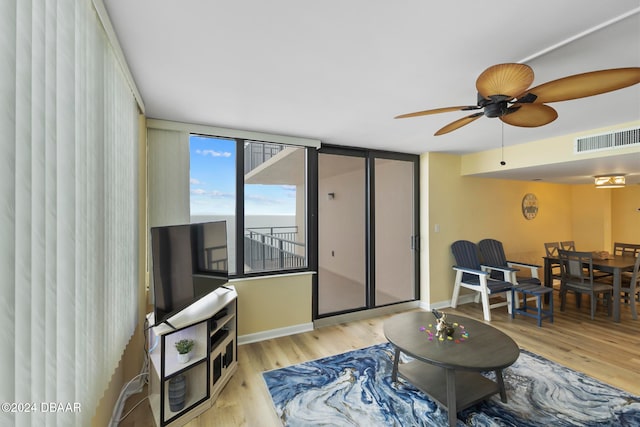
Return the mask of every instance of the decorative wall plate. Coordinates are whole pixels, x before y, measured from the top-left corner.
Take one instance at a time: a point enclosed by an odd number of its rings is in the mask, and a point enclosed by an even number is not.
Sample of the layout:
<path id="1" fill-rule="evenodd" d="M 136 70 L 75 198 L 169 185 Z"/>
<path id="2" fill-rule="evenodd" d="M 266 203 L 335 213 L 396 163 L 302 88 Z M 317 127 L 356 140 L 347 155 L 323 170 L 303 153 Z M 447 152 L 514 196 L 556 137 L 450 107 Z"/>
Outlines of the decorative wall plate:
<path id="1" fill-rule="evenodd" d="M 538 212 L 539 207 L 538 206 L 538 201 L 536 196 L 532 193 L 526 193 L 522 200 L 522 207 L 521 205 L 523 215 L 527 220 L 531 220 L 535 218 Z"/>

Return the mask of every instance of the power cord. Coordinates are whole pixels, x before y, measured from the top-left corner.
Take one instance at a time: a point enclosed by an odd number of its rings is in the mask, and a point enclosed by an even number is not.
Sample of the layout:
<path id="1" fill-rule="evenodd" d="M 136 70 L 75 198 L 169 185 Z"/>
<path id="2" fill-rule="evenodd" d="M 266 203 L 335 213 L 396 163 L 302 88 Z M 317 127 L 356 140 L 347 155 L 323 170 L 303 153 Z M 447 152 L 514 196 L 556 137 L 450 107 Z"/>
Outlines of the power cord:
<path id="1" fill-rule="evenodd" d="M 129 381 L 122 388 L 111 418 L 109 425 L 111 427 L 117 427 L 120 422 L 130 415 L 133 410 L 149 397 L 147 396 L 134 405 L 124 416 L 120 416 L 120 414 L 128 397 L 133 394 L 137 394 L 143 390 L 144 386 L 149 384 L 149 369 L 150 363 L 148 345 L 148 337 L 147 333 L 148 329 L 148 320 L 145 316 L 144 329 L 143 327 L 144 341 L 143 348 L 144 352 L 142 368 L 139 374 L 135 376 Z M 135 390 L 129 390 L 129 388 L 135 381 L 141 379 Z"/>

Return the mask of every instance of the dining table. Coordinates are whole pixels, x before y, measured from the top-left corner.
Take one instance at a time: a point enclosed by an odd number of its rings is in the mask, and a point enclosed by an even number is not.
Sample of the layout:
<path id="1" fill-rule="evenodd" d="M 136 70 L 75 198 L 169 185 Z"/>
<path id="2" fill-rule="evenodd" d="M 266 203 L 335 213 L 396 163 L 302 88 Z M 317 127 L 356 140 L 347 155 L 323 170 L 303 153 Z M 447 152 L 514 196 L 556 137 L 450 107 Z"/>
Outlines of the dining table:
<path id="1" fill-rule="evenodd" d="M 620 308 L 621 302 L 620 293 L 622 276 L 622 272 L 632 271 L 634 267 L 636 259 L 634 256 L 626 255 L 610 255 L 607 259 L 593 258 L 593 269 L 612 274 L 613 278 L 613 311 L 612 316 L 614 322 L 620 322 Z M 544 285 L 548 287 L 552 287 L 553 278 L 552 271 L 553 266 L 560 264 L 558 257 L 554 257 L 544 256 Z"/>

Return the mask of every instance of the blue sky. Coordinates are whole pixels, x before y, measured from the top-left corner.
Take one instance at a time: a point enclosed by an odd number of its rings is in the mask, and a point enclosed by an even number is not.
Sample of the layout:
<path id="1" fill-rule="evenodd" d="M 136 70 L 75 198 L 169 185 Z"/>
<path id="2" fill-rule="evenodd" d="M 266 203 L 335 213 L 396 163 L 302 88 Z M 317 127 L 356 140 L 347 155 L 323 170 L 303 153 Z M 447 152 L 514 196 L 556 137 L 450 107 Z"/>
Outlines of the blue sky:
<path id="1" fill-rule="evenodd" d="M 228 139 L 191 135 L 190 140 L 190 179 L 191 215 L 233 215 L 235 211 L 235 196 L 236 142 Z M 295 187 L 283 185 L 245 185 L 245 215 L 295 215 Z"/>

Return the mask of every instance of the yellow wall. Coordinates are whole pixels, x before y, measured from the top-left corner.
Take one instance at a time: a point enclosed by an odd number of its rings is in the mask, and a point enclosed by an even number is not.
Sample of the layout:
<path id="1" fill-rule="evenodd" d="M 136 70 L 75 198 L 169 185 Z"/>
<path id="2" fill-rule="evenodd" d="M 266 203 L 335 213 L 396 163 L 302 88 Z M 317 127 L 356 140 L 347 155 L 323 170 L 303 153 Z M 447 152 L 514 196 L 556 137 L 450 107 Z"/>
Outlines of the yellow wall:
<path id="1" fill-rule="evenodd" d="M 271 276 L 241 280 L 235 280 L 231 282 L 235 287 L 238 294 L 238 336 L 277 329 L 306 324 L 312 322 L 312 274 L 292 274 L 290 275 Z"/>
<path id="2" fill-rule="evenodd" d="M 429 153 L 422 156 L 422 163 L 428 163 L 429 188 L 428 193 L 428 224 L 422 224 L 423 240 L 428 240 L 430 257 L 422 260 L 421 268 L 427 273 L 430 289 L 427 295 L 423 294 L 421 299 L 428 304 L 436 304 L 450 300 L 453 288 L 454 274 L 451 267 L 455 262 L 449 246 L 455 241 L 462 239 L 476 242 L 485 238 L 493 238 L 502 241 L 508 258 L 520 261 L 541 264 L 544 253 L 544 241 L 570 240 L 573 236 L 571 186 L 535 182 L 511 181 L 460 176 L 461 156 L 436 153 Z M 521 212 L 521 203 L 525 193 L 533 193 L 538 197 L 539 209 L 537 217 L 532 220 L 525 219 Z"/>
<path id="3" fill-rule="evenodd" d="M 454 275 L 451 266 L 455 263 L 449 247 L 456 240 L 463 239 L 475 242 L 490 237 L 502 241 L 508 259 L 543 265 L 544 242 L 574 240 L 578 250 L 612 250 L 613 241 L 640 243 L 640 186 L 636 185 L 620 189 L 596 189 L 591 185 L 567 185 L 536 182 L 499 180 L 459 175 L 464 157 L 439 153 L 428 153 L 421 156 L 421 172 L 422 198 L 422 209 L 421 228 L 423 244 L 421 258 L 421 301 L 428 305 L 448 304 L 453 289 Z M 539 211 L 535 219 L 527 221 L 521 213 L 521 200 L 526 193 L 533 193 L 538 197 Z M 542 268 L 539 272 L 541 278 L 543 274 Z"/>
<path id="4" fill-rule="evenodd" d="M 597 189 L 592 185 L 576 185 L 572 187 L 572 210 L 573 236 L 571 240 L 575 240 L 576 250 L 593 251 L 610 250 L 612 246 L 611 237 L 611 226 L 612 222 L 611 211 L 612 210 L 611 201 L 612 189 Z"/>
<path id="5" fill-rule="evenodd" d="M 619 189 L 603 190 L 610 191 L 612 196 L 612 242 L 635 243 L 640 243 L 640 184 Z"/>

